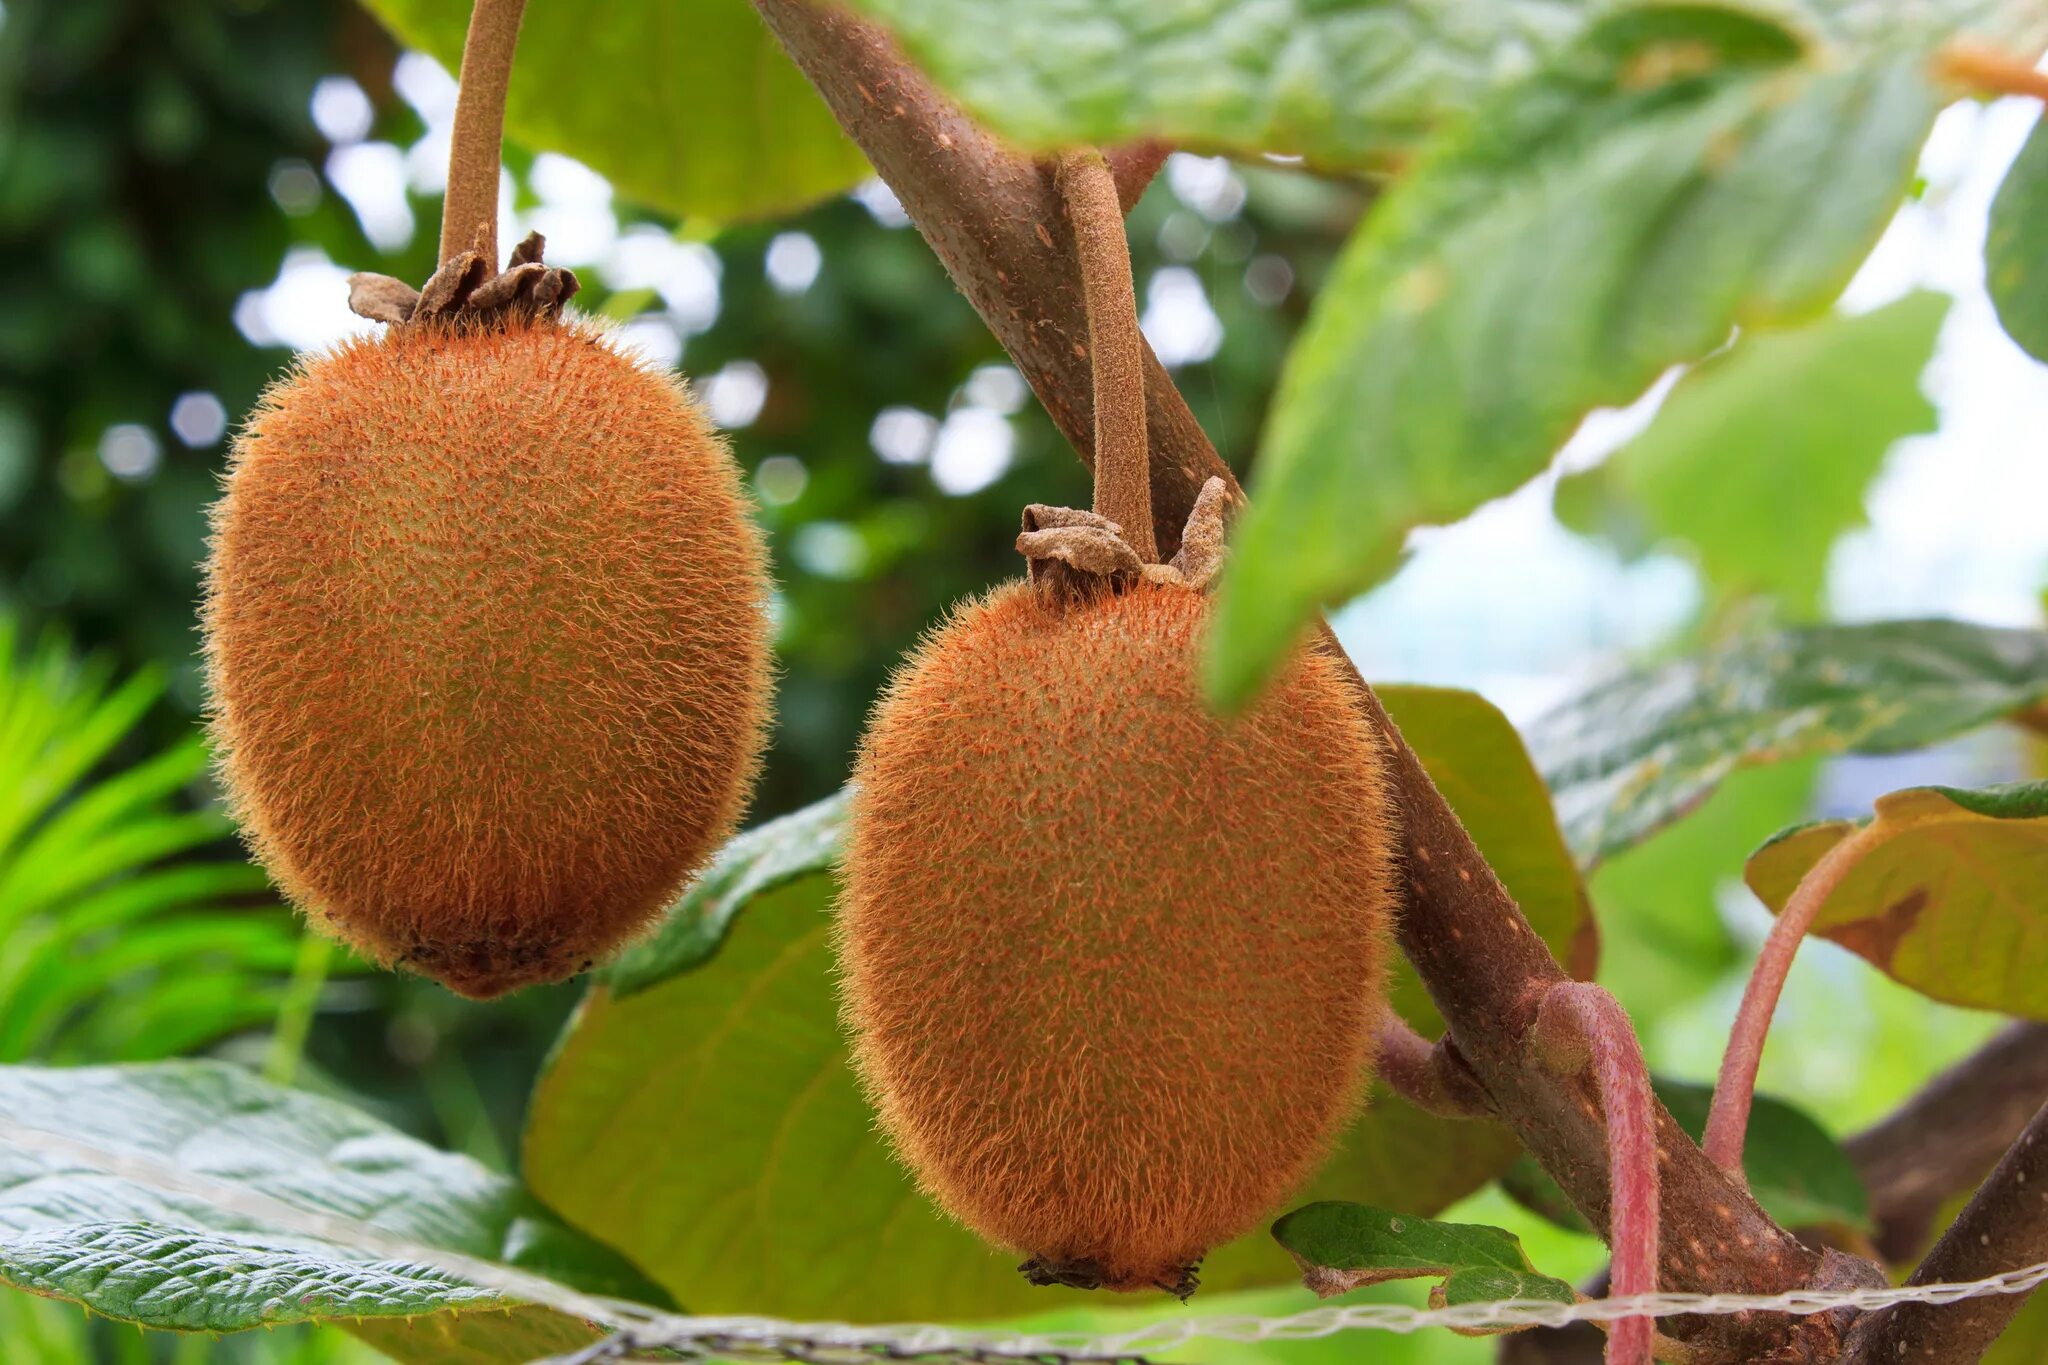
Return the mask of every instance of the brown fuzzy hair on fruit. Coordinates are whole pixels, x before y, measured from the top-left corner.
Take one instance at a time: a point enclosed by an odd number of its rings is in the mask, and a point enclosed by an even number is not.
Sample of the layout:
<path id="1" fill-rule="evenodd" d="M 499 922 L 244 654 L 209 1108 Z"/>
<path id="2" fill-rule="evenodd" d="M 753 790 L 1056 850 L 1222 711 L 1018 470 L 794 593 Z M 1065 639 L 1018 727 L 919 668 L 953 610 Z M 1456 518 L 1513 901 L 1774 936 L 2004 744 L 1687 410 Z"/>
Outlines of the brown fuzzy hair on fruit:
<path id="1" fill-rule="evenodd" d="M 290 897 L 336 934 L 378 960 L 421 971 L 474 998 L 572 974 L 643 930 L 736 823 L 760 762 L 770 685 L 764 556 L 733 461 L 679 382 L 625 355 L 601 329 L 514 310 L 486 321 L 413 321 L 305 361 L 268 393 L 236 442 L 214 525 L 202 626 L 224 782 L 253 849 Z"/>
<path id="2" fill-rule="evenodd" d="M 1304 652 L 1246 714 L 1220 719 L 1203 705 L 1196 674 L 1209 598 L 1184 586 L 1138 582 L 1068 597 L 1013 584 L 959 610 L 902 668 L 878 706 L 859 758 L 838 936 L 844 1006 L 860 1071 L 898 1151 L 936 1202 L 989 1241 L 1030 1256 L 1033 1278 L 1127 1289 L 1184 1288 L 1204 1252 L 1247 1231 L 1310 1177 L 1363 1093 L 1384 987 L 1397 829 L 1384 782 L 1384 749 L 1331 657 Z"/>

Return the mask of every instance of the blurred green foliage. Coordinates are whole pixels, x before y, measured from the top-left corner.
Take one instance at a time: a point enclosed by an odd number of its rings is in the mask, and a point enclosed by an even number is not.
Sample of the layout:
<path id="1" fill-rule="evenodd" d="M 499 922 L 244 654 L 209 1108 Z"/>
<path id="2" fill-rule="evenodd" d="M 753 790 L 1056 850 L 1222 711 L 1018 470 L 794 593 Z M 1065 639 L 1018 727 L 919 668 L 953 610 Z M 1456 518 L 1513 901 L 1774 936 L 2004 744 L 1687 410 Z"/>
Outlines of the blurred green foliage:
<path id="1" fill-rule="evenodd" d="M 60 638 L 17 651 L 13 624 L 0 616 L 0 1060 L 134 1060 L 176 1055 L 236 1029 L 267 1022 L 277 1011 L 280 984 L 295 958 L 298 933 L 267 893 L 264 874 L 240 857 L 188 857 L 223 840 L 231 826 L 219 810 L 176 810 L 173 800 L 203 780 L 208 755 L 196 734 L 135 765 L 83 786 L 80 780 L 120 744 L 161 692 L 160 675 L 152 668 L 116 684 L 107 667 L 78 663 Z"/>

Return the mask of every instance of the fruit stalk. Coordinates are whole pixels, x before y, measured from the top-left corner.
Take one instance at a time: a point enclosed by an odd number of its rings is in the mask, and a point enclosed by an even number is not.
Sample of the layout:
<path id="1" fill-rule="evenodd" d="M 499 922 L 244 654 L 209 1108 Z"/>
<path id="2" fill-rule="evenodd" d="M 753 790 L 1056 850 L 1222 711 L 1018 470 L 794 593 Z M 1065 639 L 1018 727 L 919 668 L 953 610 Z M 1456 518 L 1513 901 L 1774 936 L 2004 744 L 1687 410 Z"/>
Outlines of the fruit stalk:
<path id="1" fill-rule="evenodd" d="M 1704 1134 L 1703 1148 L 1707 1156 L 1734 1179 L 1747 1184 L 1741 1168 L 1747 1129 L 1763 1047 L 1796 953 L 1825 902 L 1873 842 L 1875 823 L 1837 842 L 1805 875 L 1777 918 L 1749 978 L 1723 1058 Z"/>
<path id="2" fill-rule="evenodd" d="M 489 273 L 496 273 L 499 261 L 496 238 L 504 109 L 526 0 L 475 0 L 462 56 L 439 246 L 439 263 L 444 265 L 472 247 L 484 259 Z"/>
<path id="3" fill-rule="evenodd" d="M 1159 562 L 1152 518 L 1144 368 L 1144 344 L 1139 325 L 1128 245 L 1116 181 L 1102 153 L 1089 147 L 1063 155 L 1055 173 L 1074 233 L 1088 332 L 1094 406 L 1094 511 L 1120 527 L 1123 538 L 1146 564 Z"/>

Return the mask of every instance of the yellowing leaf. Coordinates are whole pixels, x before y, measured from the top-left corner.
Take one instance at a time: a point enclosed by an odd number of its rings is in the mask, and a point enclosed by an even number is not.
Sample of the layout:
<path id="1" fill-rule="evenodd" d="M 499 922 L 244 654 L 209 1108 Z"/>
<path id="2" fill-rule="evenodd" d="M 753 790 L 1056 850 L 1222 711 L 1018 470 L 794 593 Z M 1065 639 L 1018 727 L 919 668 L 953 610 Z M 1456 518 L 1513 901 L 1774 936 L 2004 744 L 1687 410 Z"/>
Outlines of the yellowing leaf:
<path id="1" fill-rule="evenodd" d="M 1903 789 L 1878 799 L 1867 846 L 1822 905 L 1813 931 L 1846 947 L 1898 980 L 1939 1001 L 2048 1020 L 2048 783 L 2032 782 L 1975 790 L 1929 787 Z M 1781 910 L 1804 875 L 1833 847 L 1860 827 L 1853 821 L 1831 821 L 1788 830 L 1752 856 L 1746 874 L 1750 886 L 1774 911 Z"/>

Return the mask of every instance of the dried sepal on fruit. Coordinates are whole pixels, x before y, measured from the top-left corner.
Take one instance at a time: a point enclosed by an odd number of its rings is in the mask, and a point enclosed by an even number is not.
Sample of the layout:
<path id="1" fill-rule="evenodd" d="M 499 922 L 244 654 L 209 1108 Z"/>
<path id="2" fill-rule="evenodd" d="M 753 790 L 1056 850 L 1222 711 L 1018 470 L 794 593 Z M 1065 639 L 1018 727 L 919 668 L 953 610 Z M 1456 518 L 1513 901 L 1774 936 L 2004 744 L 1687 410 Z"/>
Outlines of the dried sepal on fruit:
<path id="1" fill-rule="evenodd" d="M 477 998 L 574 974 L 647 927 L 737 822 L 760 763 L 770 690 L 765 553 L 730 453 L 679 380 L 623 352 L 603 328 L 562 315 L 577 279 L 544 263 L 538 234 L 519 244 L 501 272 L 490 223 L 479 224 L 469 247 L 444 230 L 444 260 L 422 291 L 374 274 L 351 280 L 351 305 L 388 329 L 303 359 L 268 392 L 237 438 L 213 524 L 203 618 L 213 728 L 229 799 L 258 858 L 311 918 L 377 960 L 422 972 Z M 495 204 L 495 132 L 451 168 L 450 203 Z M 518 3 L 485 0 L 475 16 L 507 68 Z"/>
<path id="2" fill-rule="evenodd" d="M 1027 1256 L 1022 1271 L 1036 1283 L 1190 1293 L 1202 1255 L 1254 1226 L 1309 1177 L 1362 1097 L 1382 1010 L 1397 834 L 1382 742 L 1331 655 L 1303 650 L 1255 707 L 1224 719 L 1201 700 L 1197 662 L 1231 494 L 1220 479 L 1206 486 L 1172 564 L 1154 564 L 1141 372 L 1121 223 L 1106 170 L 1084 155 L 1060 166 L 1083 260 L 1096 378 L 1096 508 L 1029 508 L 1019 542 L 1031 576 L 960 608 L 901 668 L 876 709 L 858 759 L 836 944 L 856 1064 L 896 1150 L 938 1204 L 989 1241 Z"/>

